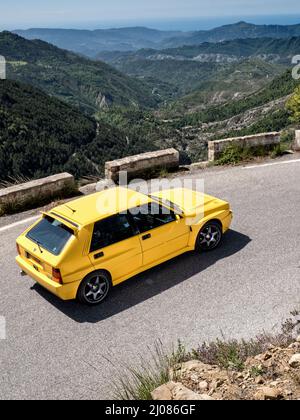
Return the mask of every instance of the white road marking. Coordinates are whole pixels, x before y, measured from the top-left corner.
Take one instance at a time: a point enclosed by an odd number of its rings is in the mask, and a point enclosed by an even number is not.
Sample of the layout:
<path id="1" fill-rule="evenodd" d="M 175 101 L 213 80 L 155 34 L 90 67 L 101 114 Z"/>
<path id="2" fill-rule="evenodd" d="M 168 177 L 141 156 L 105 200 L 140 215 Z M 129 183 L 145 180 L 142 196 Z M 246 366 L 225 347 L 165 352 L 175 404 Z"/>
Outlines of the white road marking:
<path id="1" fill-rule="evenodd" d="M 0 228 L 0 232 L 3 232 L 14 228 L 23 225 L 28 224 L 37 220 L 40 216 L 35 216 L 30 218 L 24 219 L 22 220 L 6 226 Z"/>
<path id="2" fill-rule="evenodd" d="M 286 161 L 276 162 L 265 164 L 259 164 L 251 166 L 246 166 L 241 169 L 251 169 L 265 167 L 277 165 L 289 164 L 294 163 L 299 163 L 300 161 L 300 159 L 293 159 L 295 160 L 290 160 Z"/>

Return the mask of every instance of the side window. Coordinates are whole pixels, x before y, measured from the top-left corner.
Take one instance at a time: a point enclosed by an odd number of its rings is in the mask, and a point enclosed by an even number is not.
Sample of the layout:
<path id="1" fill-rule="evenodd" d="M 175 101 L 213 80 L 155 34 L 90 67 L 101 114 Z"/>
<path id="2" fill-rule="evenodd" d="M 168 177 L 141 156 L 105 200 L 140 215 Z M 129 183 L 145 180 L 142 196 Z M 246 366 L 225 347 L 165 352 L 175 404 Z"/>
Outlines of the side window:
<path id="1" fill-rule="evenodd" d="M 134 236 L 133 230 L 130 224 L 126 215 L 116 215 L 98 222 L 95 224 L 92 239 L 90 252 L 96 251 L 108 246 L 127 239 Z"/>
<path id="2" fill-rule="evenodd" d="M 164 225 L 175 221 L 176 219 L 175 213 L 171 211 L 166 208 L 161 206 L 154 202 L 131 210 L 132 217 L 139 230 L 140 233 L 144 233 L 148 231 Z"/>

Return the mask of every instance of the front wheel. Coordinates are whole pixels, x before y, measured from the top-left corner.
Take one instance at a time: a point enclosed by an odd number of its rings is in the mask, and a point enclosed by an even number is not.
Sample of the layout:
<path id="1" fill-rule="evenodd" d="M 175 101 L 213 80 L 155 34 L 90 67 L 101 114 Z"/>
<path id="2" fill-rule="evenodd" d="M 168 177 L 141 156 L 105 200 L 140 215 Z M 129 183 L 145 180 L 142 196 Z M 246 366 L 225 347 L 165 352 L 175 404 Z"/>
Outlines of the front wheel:
<path id="1" fill-rule="evenodd" d="M 196 250 L 201 251 L 211 251 L 217 248 L 220 244 L 222 240 L 223 234 L 222 230 L 222 226 L 217 222 L 211 221 L 213 222 L 208 222 L 201 230 L 198 235 L 196 245 Z"/>
<path id="2" fill-rule="evenodd" d="M 111 287 L 111 280 L 108 274 L 102 270 L 98 272 L 92 273 L 85 278 L 82 282 L 79 288 L 77 296 L 78 300 L 82 303 L 91 306 L 100 304 L 106 298 L 110 291 Z"/>

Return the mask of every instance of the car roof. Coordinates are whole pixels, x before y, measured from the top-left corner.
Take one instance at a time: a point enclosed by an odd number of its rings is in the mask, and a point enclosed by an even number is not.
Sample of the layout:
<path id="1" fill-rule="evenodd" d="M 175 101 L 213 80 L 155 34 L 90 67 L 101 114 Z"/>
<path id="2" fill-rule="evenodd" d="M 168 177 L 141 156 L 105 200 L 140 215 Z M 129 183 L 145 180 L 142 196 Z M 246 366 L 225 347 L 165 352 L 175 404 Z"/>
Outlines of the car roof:
<path id="1" fill-rule="evenodd" d="M 52 209 L 48 214 L 72 221 L 82 227 L 116 214 L 135 207 L 146 204 L 152 201 L 148 196 L 127 188 L 119 187 L 109 189 L 71 201 Z"/>

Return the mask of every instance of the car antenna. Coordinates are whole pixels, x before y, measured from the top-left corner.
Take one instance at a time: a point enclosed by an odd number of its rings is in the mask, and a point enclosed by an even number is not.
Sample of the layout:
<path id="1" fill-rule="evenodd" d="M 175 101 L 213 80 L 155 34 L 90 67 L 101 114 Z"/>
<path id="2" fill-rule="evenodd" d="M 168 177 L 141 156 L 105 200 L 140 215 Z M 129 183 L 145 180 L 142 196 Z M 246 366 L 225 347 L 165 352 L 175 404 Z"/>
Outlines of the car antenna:
<path id="1" fill-rule="evenodd" d="M 76 210 L 73 209 L 69 206 L 65 204 L 66 207 L 74 213 L 76 213 Z"/>

